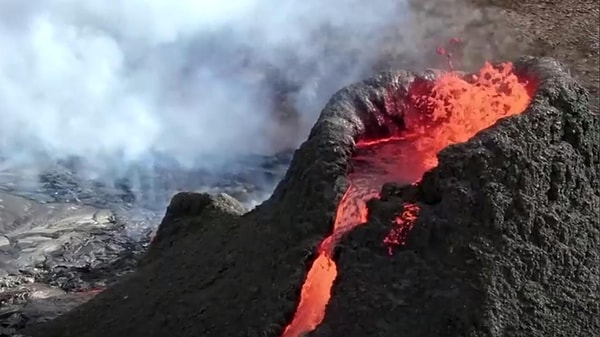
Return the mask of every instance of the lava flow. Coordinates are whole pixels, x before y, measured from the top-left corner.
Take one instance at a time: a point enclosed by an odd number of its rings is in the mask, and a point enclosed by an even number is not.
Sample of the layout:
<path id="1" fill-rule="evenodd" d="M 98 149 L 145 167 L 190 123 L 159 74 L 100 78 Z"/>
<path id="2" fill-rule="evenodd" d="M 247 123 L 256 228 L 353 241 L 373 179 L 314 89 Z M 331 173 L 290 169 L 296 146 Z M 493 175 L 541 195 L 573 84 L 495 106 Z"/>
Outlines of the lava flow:
<path id="1" fill-rule="evenodd" d="M 412 84 L 402 103 L 396 106 L 389 102 L 386 110 L 400 112 L 403 117 L 403 128 L 391 137 L 358 142 L 356 152 L 352 159 L 354 171 L 349 175 L 350 185 L 339 204 L 332 234 L 323 240 L 318 249 L 318 256 L 309 271 L 301 292 L 301 298 L 294 317 L 283 333 L 282 337 L 297 337 L 315 329 L 323 320 L 332 285 L 337 275 L 337 269 L 332 257 L 335 245 L 342 236 L 367 220 L 367 200 L 378 197 L 383 182 L 417 183 L 423 173 L 438 165 L 437 153 L 449 145 L 466 141 L 480 131 L 491 126 L 499 119 L 524 112 L 530 101 L 532 89 L 514 74 L 511 62 L 495 67 L 487 62 L 477 75 L 465 77 L 455 72 L 447 72 L 433 81 L 417 80 Z M 419 208 L 418 204 L 404 204 L 402 213 L 396 220 L 396 224 L 384 241 L 389 248 L 401 244 L 418 216 Z"/>

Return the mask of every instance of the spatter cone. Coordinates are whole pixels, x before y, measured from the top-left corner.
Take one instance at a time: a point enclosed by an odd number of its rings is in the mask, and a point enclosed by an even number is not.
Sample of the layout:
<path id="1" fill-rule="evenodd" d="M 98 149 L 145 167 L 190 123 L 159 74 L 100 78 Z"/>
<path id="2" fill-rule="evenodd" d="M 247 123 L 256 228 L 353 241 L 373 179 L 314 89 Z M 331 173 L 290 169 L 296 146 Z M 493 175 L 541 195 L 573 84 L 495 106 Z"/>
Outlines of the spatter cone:
<path id="1" fill-rule="evenodd" d="M 337 275 L 322 320 L 311 335 L 332 337 L 399 336 L 593 336 L 600 328 L 598 321 L 598 213 L 599 205 L 598 118 L 589 113 L 587 92 L 571 78 L 563 66 L 552 59 L 526 57 L 514 62 L 514 74 L 535 81 L 536 88 L 524 112 L 499 120 L 462 143 L 451 145 L 438 154 L 436 166 L 414 181 L 402 181 L 395 185 L 382 183 L 373 200 L 367 203 L 365 222 L 339 238 L 329 257 L 337 264 Z M 390 114 L 390 103 L 403 96 L 417 80 L 434 80 L 440 73 L 387 72 L 338 91 L 327 104 L 305 143 L 296 151 L 289 170 L 269 200 L 251 212 L 240 215 L 234 202 L 227 197 L 212 206 L 196 207 L 190 204 L 207 197 L 179 197 L 172 202 L 186 202 L 186 207 L 171 206 L 172 211 L 163 233 L 176 233 L 178 225 L 185 229 L 185 235 L 162 235 L 159 249 L 131 276 L 65 316 L 27 331 L 34 337 L 162 337 L 281 336 L 295 315 L 306 275 L 322 248 L 322 240 L 331 234 L 339 203 L 349 187 L 362 140 L 381 136 L 387 128 L 380 118 L 391 118 L 394 125 L 403 125 L 404 117 Z M 391 253 L 385 241 L 407 204 L 418 205 L 419 211 L 401 243 Z"/>

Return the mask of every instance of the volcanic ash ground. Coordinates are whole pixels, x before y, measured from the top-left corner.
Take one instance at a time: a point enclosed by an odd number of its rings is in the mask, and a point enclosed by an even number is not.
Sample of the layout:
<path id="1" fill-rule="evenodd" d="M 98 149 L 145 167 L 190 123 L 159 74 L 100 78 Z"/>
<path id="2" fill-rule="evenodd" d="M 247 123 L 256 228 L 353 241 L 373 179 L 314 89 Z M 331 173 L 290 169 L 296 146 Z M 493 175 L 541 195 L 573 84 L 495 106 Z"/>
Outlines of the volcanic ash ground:
<path id="1" fill-rule="evenodd" d="M 420 75 L 407 72 L 384 73 L 338 91 L 326 106 L 307 140 L 296 152 L 286 175 L 269 200 L 248 213 L 229 195 L 179 194 L 172 200 L 155 239 L 137 271 L 73 311 L 49 323 L 33 327 L 26 332 L 35 337 L 100 337 L 111 336 L 148 337 L 249 336 L 297 337 L 305 335 L 334 337 L 397 336 L 594 336 L 600 329 L 598 307 L 599 270 L 599 204 L 598 117 L 589 113 L 587 92 L 569 76 L 564 67 L 553 59 L 524 58 L 497 66 L 486 64 L 478 74 L 432 71 Z"/>

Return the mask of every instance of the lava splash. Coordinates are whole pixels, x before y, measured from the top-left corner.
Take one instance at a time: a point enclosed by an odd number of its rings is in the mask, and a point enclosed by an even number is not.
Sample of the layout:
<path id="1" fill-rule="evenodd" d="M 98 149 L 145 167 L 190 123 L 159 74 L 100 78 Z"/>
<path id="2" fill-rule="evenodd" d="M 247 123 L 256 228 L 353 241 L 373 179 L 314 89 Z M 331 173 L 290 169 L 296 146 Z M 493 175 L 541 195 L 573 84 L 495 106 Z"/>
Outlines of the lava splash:
<path id="1" fill-rule="evenodd" d="M 505 63 L 495 67 L 487 62 L 477 74 L 466 76 L 454 71 L 447 72 L 432 80 L 417 79 L 410 86 L 407 94 L 400 100 L 396 100 L 397 93 L 389 93 L 390 99 L 385 102 L 387 113 L 401 116 L 401 122 L 393 127 L 394 134 L 372 139 L 362 139 L 358 141 L 355 154 L 352 159 L 353 172 L 349 174 L 350 184 L 338 207 L 332 234 L 322 241 L 318 250 L 318 255 L 307 275 L 294 318 L 284 331 L 281 337 L 298 337 L 315 329 L 323 321 L 333 282 L 337 276 L 337 270 L 333 257 L 333 251 L 340 238 L 357 226 L 366 222 L 368 214 L 366 201 L 378 197 L 382 185 L 386 182 L 417 183 L 425 172 L 438 165 L 437 153 L 449 145 L 464 142 L 480 131 L 491 126 L 500 119 L 522 113 L 530 103 L 532 91 L 531 85 L 514 74 L 512 63 Z M 383 241 L 391 253 L 393 247 L 403 243 L 419 212 L 418 204 L 405 204 L 392 229 Z"/>

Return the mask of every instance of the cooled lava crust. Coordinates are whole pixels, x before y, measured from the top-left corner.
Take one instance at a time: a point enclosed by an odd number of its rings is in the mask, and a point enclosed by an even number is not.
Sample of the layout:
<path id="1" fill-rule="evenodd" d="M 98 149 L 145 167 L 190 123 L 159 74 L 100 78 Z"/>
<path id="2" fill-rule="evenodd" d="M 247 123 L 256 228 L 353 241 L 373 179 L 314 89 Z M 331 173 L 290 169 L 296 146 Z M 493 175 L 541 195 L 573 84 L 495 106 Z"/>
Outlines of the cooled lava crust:
<path id="1" fill-rule="evenodd" d="M 327 337 L 406 336 L 594 336 L 600 329 L 598 307 L 599 271 L 599 164 L 598 118 L 589 113 L 587 92 L 571 78 L 563 65 L 551 59 L 524 57 L 513 63 L 517 76 L 535 80 L 536 89 L 525 112 L 503 119 L 464 142 L 445 149 L 438 154 L 439 164 L 411 185 L 385 184 L 379 192 L 380 198 L 369 202 L 367 222 L 347 232 L 331 253 L 338 272 L 322 321 L 310 335 Z M 35 337 L 146 337 L 281 336 L 294 317 L 308 271 L 322 249 L 321 241 L 331 234 L 338 206 L 347 189 L 358 140 L 382 137 L 388 131 L 381 118 L 392 118 L 395 125 L 403 125 L 402 117 L 387 111 L 390 93 L 401 96 L 415 80 L 436 78 L 436 72 L 419 75 L 407 72 L 384 73 L 338 91 L 326 106 L 306 141 L 295 153 L 289 171 L 268 201 L 245 215 L 238 204 L 229 197 L 181 193 L 172 200 L 155 241 L 143 264 L 136 272 L 77 309 L 53 321 L 24 331 Z M 384 241 L 407 204 L 418 205 L 419 211 L 404 239 L 391 256 Z"/>

